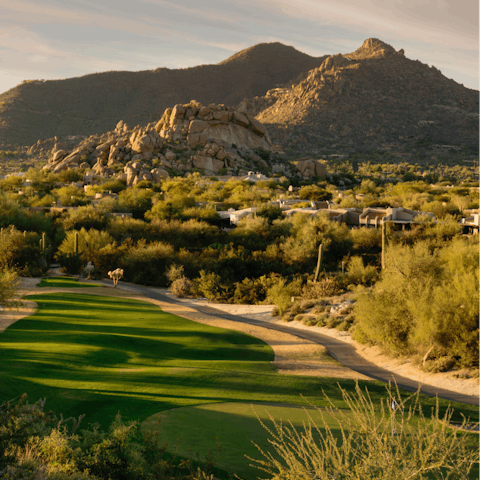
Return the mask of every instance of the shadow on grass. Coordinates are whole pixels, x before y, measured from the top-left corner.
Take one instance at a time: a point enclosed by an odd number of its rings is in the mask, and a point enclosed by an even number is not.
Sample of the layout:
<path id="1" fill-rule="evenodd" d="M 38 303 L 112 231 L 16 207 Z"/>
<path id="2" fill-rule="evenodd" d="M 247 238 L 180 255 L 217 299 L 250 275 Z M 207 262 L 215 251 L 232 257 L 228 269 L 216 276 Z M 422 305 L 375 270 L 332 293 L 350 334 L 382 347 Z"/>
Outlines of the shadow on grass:
<path id="1" fill-rule="evenodd" d="M 182 406 L 216 402 L 260 402 L 304 404 L 301 395 L 318 405 L 326 405 L 325 393 L 340 407 L 344 406 L 336 379 L 279 375 L 272 371 L 273 350 L 262 341 L 244 334 L 197 323 L 164 313 L 156 306 L 126 299 L 61 293 L 30 297 L 39 303 L 39 312 L 14 324 L 0 335 L 0 349 L 2 361 L 0 367 L 0 400 L 8 400 L 26 392 L 32 402 L 47 396 L 49 408 L 66 416 L 87 414 L 87 422 L 97 421 L 104 427 L 108 426 L 119 410 L 127 420 L 142 419 L 161 411 Z M 359 382 L 368 388 L 375 402 L 385 397 L 385 387 L 378 382 Z M 460 411 L 473 418 L 479 418 L 475 407 L 461 406 Z M 425 409 L 435 404 L 435 399 L 422 396 L 422 403 Z M 342 380 L 342 388 L 354 390 L 354 380 Z M 443 409 L 449 402 L 441 402 Z"/>

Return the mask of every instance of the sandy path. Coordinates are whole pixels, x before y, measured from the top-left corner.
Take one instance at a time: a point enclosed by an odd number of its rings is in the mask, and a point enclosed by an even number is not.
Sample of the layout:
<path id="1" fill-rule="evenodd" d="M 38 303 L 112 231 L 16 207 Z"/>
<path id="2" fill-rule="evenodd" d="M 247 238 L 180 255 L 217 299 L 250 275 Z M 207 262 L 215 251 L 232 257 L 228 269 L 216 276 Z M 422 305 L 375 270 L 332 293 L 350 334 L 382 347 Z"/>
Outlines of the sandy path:
<path id="1" fill-rule="evenodd" d="M 284 374 L 320 376 L 343 379 L 371 380 L 370 378 L 344 366 L 329 355 L 326 348 L 313 342 L 288 334 L 253 325 L 230 321 L 199 312 L 185 302 L 178 304 L 163 302 L 148 298 L 143 295 L 133 292 L 126 287 L 119 286 L 115 289 L 111 287 L 62 288 L 43 288 L 35 287 L 41 279 L 23 278 L 20 287 L 21 296 L 44 294 L 60 292 L 109 296 L 128 298 L 150 302 L 158 306 L 164 311 L 207 325 L 239 331 L 260 339 L 271 346 L 275 355 L 275 359 L 272 363 L 278 373 Z M 34 301 L 23 301 L 29 306 L 18 310 L 14 309 L 0 314 L 0 327 L 2 331 L 15 322 L 35 312 L 38 307 Z M 245 306 L 249 314 L 256 315 L 254 306 Z M 268 307 L 263 309 L 262 314 L 272 307 Z"/>

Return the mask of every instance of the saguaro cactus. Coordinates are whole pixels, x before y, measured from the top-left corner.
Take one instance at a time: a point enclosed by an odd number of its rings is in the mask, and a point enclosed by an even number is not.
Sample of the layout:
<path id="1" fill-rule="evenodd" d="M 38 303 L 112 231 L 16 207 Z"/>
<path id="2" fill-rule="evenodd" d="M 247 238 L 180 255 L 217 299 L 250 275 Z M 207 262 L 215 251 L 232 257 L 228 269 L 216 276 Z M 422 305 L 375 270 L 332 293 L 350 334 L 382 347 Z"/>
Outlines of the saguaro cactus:
<path id="1" fill-rule="evenodd" d="M 384 222 L 383 221 L 381 229 L 382 239 L 382 257 L 381 255 L 382 270 L 386 268 L 385 256 L 386 244 L 386 223 Z"/>
<path id="2" fill-rule="evenodd" d="M 323 244 L 321 244 L 319 245 L 318 256 L 317 265 L 315 275 L 315 282 L 318 281 L 319 275 L 322 267 L 323 253 Z"/>

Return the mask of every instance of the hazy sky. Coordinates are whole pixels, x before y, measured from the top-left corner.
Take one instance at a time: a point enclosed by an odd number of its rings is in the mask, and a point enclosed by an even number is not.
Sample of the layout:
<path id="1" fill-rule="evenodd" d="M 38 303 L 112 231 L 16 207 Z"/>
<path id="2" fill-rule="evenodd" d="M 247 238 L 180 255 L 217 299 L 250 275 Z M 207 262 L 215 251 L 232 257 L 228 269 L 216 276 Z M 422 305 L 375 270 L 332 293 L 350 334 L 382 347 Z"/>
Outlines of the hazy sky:
<path id="1" fill-rule="evenodd" d="M 203 0 L 140 0 L 134 1 L 100 0 L 0 0 L 0 94 L 27 79 L 60 79 L 104 71 L 123 70 L 137 71 L 162 67 L 179 68 L 220 62 L 238 51 L 258 43 L 278 41 L 314 56 L 351 52 L 358 48 L 366 38 L 376 37 L 390 44 L 396 49 L 404 48 L 406 56 L 437 67 L 445 75 L 470 88 L 478 89 L 478 2 L 474 0 L 297 0 Z"/>

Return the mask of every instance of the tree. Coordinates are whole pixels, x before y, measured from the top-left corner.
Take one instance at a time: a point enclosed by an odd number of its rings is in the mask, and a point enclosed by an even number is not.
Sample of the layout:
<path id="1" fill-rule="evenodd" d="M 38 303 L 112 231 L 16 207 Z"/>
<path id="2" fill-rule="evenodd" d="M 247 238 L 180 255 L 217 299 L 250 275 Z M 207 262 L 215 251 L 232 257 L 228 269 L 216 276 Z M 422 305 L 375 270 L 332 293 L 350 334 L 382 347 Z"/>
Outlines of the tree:
<path id="1" fill-rule="evenodd" d="M 0 306 L 4 307 L 9 305 L 12 299 L 15 295 L 17 291 L 19 283 L 19 279 L 17 273 L 12 269 L 6 268 L 8 267 L 3 267 L 0 271 Z"/>

